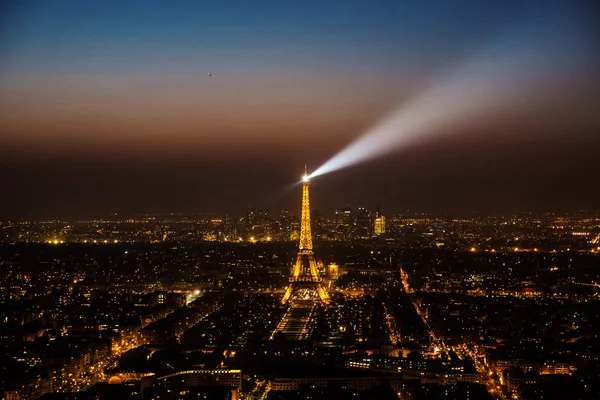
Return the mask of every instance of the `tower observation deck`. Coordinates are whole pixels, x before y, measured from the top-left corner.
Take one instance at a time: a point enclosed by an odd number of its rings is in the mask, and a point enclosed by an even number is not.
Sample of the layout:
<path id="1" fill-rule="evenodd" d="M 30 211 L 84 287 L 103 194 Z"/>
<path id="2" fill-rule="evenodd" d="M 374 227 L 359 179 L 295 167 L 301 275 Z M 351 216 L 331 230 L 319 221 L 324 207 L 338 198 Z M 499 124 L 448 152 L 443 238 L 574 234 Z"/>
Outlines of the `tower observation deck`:
<path id="1" fill-rule="evenodd" d="M 328 304 L 330 300 L 328 293 L 322 284 L 322 279 L 319 277 L 316 263 L 314 257 L 311 228 L 310 211 L 309 186 L 310 180 L 305 167 L 305 172 L 302 178 L 302 207 L 299 249 L 297 258 L 290 278 L 288 287 L 282 299 L 282 303 L 286 303 L 295 292 L 300 289 L 313 289 L 318 295 L 319 300 L 324 304 Z"/>

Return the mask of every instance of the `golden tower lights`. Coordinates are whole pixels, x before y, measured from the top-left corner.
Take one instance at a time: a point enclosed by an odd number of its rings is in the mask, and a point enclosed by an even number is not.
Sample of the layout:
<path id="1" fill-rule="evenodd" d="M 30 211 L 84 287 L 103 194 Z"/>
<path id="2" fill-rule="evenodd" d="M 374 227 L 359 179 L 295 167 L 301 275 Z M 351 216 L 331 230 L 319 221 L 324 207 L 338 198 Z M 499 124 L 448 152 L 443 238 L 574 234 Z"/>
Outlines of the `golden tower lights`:
<path id="1" fill-rule="evenodd" d="M 302 178 L 303 185 L 302 198 L 302 209 L 299 248 L 297 260 L 293 267 L 293 271 L 289 281 L 289 285 L 281 302 L 286 303 L 290 298 L 294 291 L 299 287 L 311 287 L 315 289 L 322 303 L 327 304 L 330 302 L 329 295 L 323 286 L 321 278 L 318 275 L 317 266 L 314 257 L 311 228 L 310 213 L 309 188 L 310 179 L 305 166 L 305 172 Z"/>

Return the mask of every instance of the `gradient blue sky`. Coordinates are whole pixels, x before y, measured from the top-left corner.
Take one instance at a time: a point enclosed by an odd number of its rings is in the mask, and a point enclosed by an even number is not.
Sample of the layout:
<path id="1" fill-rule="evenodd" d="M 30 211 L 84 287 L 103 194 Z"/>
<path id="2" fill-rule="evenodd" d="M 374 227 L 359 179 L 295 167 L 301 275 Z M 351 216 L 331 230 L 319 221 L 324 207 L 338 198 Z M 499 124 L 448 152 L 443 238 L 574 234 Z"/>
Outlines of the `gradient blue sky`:
<path id="1" fill-rule="evenodd" d="M 509 111 L 467 124 L 459 133 L 495 132 L 507 142 L 505 132 L 523 132 L 565 139 L 563 128 L 577 122 L 579 137 L 594 138 L 598 122 L 591 111 L 598 86 L 598 52 L 597 7 L 593 1 L 517 0 L 491 1 L 438 0 L 382 1 L 270 1 L 266 0 L 192 1 L 3 1 L 0 19 L 0 155 L 15 195 L 5 203 L 6 214 L 17 214 L 36 209 L 37 202 L 28 200 L 49 190 L 45 183 L 36 181 L 39 171 L 83 171 L 65 185 L 83 196 L 87 193 L 104 199 L 78 211 L 135 209 L 136 189 L 122 190 L 122 196 L 134 199 L 120 204 L 103 195 L 112 176 L 106 170 L 142 165 L 150 170 L 167 168 L 193 179 L 198 160 L 224 173 L 205 180 L 205 186 L 227 191 L 227 201 L 206 200 L 201 193 L 188 193 L 180 187 L 190 202 L 164 200 L 138 211 L 233 209 L 248 205 L 236 198 L 235 193 L 254 189 L 244 183 L 260 176 L 265 183 L 247 195 L 257 203 L 271 187 L 284 184 L 305 161 L 317 166 L 390 111 L 489 48 L 500 48 L 487 64 L 508 63 L 532 53 L 549 62 L 538 71 L 544 78 L 544 89 L 521 104 L 517 115 Z M 390 207 L 418 206 L 419 196 L 403 205 L 401 195 L 388 188 L 402 185 L 401 170 L 399 181 L 380 181 Z M 56 192 L 56 202 L 47 202 L 43 214 L 59 213 L 72 192 Z M 360 196 L 343 200 L 343 192 L 328 205 L 358 201 L 376 203 L 380 201 Z M 396 157 L 379 168 L 403 170 Z M 538 92 L 534 86 L 523 89 L 529 94 Z M 243 168 L 247 176 L 238 177 L 239 168 Z M 279 176 L 271 166 L 281 166 Z M 134 173 L 133 180 L 144 180 Z"/>
<path id="2" fill-rule="evenodd" d="M 422 57 L 423 53 L 452 53 L 503 27 L 510 20 L 532 11 L 534 7 L 522 6 L 520 1 L 484 2 L 466 1 L 312 1 L 227 0 L 223 1 L 115 1 L 89 2 L 59 1 L 19 1 L 8 7 L 3 47 L 8 61 L 5 66 L 8 73 L 95 73 L 106 74 L 137 73 L 141 71 L 179 73 L 196 73 L 208 69 L 244 72 L 249 68 L 277 68 L 300 62 L 300 66 L 341 66 L 343 62 L 353 62 L 354 66 L 380 64 L 398 55 Z M 369 56 L 377 56 L 376 60 L 364 59 Z"/>

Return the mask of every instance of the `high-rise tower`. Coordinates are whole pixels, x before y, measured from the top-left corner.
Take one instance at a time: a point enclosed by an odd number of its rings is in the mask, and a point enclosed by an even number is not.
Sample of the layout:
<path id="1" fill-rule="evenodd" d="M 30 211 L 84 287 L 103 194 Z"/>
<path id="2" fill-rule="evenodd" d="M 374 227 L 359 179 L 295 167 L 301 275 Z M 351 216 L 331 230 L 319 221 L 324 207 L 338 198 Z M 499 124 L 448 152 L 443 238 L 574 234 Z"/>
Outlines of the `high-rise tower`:
<path id="1" fill-rule="evenodd" d="M 321 302 L 329 304 L 329 296 L 325 288 L 323 287 L 321 278 L 319 278 L 313 250 L 310 214 L 309 186 L 310 180 L 305 167 L 305 172 L 302 178 L 303 185 L 302 198 L 302 207 L 299 249 L 297 259 L 294 265 L 292 275 L 289 280 L 289 284 L 281 303 L 286 303 L 290 298 L 294 291 L 300 288 L 310 288 L 316 291 Z"/>
<path id="2" fill-rule="evenodd" d="M 380 236 L 385 234 L 386 232 L 386 218 L 381 212 L 379 207 L 377 207 L 377 210 L 375 215 L 374 224 L 374 232 L 375 236 Z"/>

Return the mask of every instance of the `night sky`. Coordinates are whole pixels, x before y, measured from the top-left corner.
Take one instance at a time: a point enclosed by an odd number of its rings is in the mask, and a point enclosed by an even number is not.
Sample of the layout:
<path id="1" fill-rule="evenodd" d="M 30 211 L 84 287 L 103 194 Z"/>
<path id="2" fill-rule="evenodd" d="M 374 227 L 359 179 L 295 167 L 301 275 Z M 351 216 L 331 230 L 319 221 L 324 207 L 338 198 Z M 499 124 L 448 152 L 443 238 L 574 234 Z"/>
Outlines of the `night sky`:
<path id="1" fill-rule="evenodd" d="M 510 88 L 510 93 L 488 106 L 484 112 L 455 118 L 419 139 L 388 153 L 313 179 L 312 205 L 328 213 L 347 204 L 394 212 L 410 209 L 438 213 L 600 210 L 600 8 L 595 1 L 579 0 L 502 1 L 420 0 L 269 1 L 265 0 L 155 1 L 13 0 L 1 4 L 0 9 L 0 219 L 98 216 L 110 213 L 221 212 L 244 213 L 247 207 L 299 210 L 300 188 L 294 185 L 306 164 L 314 170 L 394 110 L 400 108 L 482 53 L 484 60 L 473 73 L 490 81 L 489 95 Z M 451 93 L 466 111 L 476 104 L 465 88 L 475 84 L 468 69 Z M 508 75 L 498 76 L 495 70 L 509 64 Z M 519 67 L 531 56 L 535 69 Z"/>

